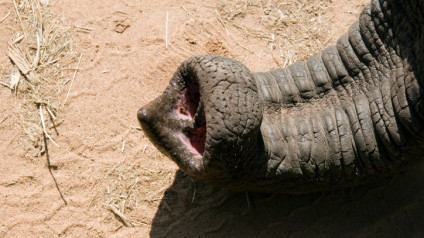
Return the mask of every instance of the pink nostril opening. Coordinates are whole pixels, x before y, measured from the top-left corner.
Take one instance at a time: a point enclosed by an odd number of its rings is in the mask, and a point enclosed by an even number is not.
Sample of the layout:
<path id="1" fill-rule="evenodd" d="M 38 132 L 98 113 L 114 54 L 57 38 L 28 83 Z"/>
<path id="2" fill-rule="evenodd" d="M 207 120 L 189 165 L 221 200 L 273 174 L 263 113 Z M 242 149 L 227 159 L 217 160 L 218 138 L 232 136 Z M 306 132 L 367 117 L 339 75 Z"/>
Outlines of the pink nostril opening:
<path id="1" fill-rule="evenodd" d="M 189 83 L 181 96 L 181 97 L 175 109 L 176 111 L 177 116 L 183 119 L 187 119 L 192 120 L 194 117 L 198 108 L 200 99 L 199 86 L 192 83 Z"/>
<path id="2" fill-rule="evenodd" d="M 195 128 L 192 130 L 189 136 L 190 140 L 190 142 L 193 147 L 199 154 L 203 155 L 204 149 L 205 149 L 206 135 L 206 126 L 204 123 L 202 126 Z"/>
<path id="3" fill-rule="evenodd" d="M 175 112 L 177 116 L 177 118 L 187 120 L 194 120 L 196 113 L 197 113 L 200 101 L 200 97 L 199 86 L 196 84 L 188 82 L 186 87 L 181 96 L 175 108 Z M 197 123 L 194 123 L 195 127 L 186 132 L 184 138 L 183 142 L 187 147 L 191 151 L 195 154 L 202 156 L 205 149 L 206 135 L 206 125 L 205 116 L 202 110 L 196 118 Z"/>

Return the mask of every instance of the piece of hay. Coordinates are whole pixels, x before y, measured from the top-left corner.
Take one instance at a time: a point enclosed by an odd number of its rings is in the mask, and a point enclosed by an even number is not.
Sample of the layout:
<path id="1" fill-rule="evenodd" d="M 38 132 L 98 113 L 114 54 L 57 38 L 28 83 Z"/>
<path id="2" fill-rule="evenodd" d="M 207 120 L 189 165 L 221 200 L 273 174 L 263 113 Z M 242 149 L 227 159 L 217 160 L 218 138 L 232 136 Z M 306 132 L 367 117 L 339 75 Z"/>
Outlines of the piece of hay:
<path id="1" fill-rule="evenodd" d="M 112 205 L 108 204 L 105 204 L 109 209 L 123 224 L 124 225 L 127 227 L 129 227 L 130 226 L 128 222 L 127 223 L 127 219 L 124 214 L 120 212 L 117 208 Z"/>
<path id="2" fill-rule="evenodd" d="M 0 23 L 1 23 L 12 13 L 10 12 L 9 12 L 5 15 L 7 16 L 4 16 L 1 20 L 0 18 Z"/>

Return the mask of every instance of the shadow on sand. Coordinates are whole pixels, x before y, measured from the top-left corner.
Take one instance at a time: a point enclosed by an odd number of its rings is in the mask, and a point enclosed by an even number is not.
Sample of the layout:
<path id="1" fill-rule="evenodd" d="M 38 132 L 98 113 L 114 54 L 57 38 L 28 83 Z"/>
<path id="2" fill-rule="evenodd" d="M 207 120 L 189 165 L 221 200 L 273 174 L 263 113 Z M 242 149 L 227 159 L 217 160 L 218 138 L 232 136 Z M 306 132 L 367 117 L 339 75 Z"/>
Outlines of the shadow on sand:
<path id="1" fill-rule="evenodd" d="M 364 186 L 353 189 L 315 194 L 301 195 L 292 195 L 248 193 L 233 193 L 206 185 L 196 184 L 191 179 L 181 172 L 177 173 L 173 184 L 165 193 L 152 224 L 151 237 L 359 237 L 367 236 L 390 237 L 403 237 L 420 236 L 424 234 L 424 162 L 420 165 L 373 185 Z"/>

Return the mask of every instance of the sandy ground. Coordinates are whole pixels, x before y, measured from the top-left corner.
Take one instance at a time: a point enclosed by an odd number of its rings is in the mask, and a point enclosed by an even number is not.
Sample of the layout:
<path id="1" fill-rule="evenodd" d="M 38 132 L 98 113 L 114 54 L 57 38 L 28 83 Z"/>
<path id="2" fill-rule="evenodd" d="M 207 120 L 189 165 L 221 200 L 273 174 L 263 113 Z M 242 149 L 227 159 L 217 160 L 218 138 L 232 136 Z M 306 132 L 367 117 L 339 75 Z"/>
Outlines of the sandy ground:
<path id="1" fill-rule="evenodd" d="M 269 52 L 268 43 L 230 30 L 228 35 L 211 10 L 204 6 L 215 6 L 216 1 L 205 1 L 200 4 L 194 1 L 176 0 L 157 1 L 143 0 L 121 0 L 117 1 L 95 0 L 64 0 L 55 2 L 54 11 L 66 25 L 92 27 L 92 31 L 75 30 L 74 40 L 83 55 L 79 72 L 70 94 L 69 102 L 60 113 L 65 122 L 59 127 L 59 135 L 55 139 L 60 148 L 50 144 L 50 157 L 58 184 L 68 204 L 64 204 L 48 171 L 45 157 L 26 156 L 21 127 L 17 126 L 16 106 L 20 103 L 9 89 L 0 86 L 0 237 L 162 237 L 181 237 L 237 235 L 256 237 L 277 232 L 272 229 L 281 225 L 277 217 L 284 217 L 288 210 L 269 211 L 266 217 L 245 212 L 247 200 L 244 194 L 235 194 L 195 183 L 183 175 L 171 161 L 160 154 L 137 127 L 136 112 L 140 107 L 159 95 L 166 86 L 174 71 L 183 60 L 195 54 L 217 54 L 235 58 L 243 62 L 253 71 L 264 71 L 279 67 Z M 141 179 L 136 188 L 139 200 L 124 212 L 130 224 L 127 228 L 105 205 L 111 200 L 111 190 L 116 189 L 122 176 L 132 174 Z M 331 19 L 329 27 L 334 36 L 326 44 L 334 44 L 338 36 L 345 32 L 365 1 L 332 0 L 323 15 Z M 0 0 L 0 19 L 8 13 L 13 13 L 0 24 L 0 64 L 8 64 L 7 43 L 12 35 L 18 28 L 13 11 L 13 1 Z M 168 32 L 166 49 L 165 26 L 168 11 Z"/>

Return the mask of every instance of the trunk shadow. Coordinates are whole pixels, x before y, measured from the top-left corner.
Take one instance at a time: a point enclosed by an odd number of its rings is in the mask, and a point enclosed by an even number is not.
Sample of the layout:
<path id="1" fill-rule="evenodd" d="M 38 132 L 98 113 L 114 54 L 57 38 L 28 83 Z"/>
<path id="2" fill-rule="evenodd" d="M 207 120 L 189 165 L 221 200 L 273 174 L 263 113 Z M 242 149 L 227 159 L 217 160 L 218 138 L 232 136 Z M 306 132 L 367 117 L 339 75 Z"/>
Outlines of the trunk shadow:
<path id="1" fill-rule="evenodd" d="M 210 186 L 196 183 L 183 173 L 179 171 L 176 176 L 173 185 L 167 189 L 152 222 L 151 237 L 331 237 L 354 237 L 361 236 L 408 237 L 424 233 L 424 175 L 424 162 L 404 172 L 374 183 L 352 189 L 347 189 L 329 192 L 300 195 L 268 194 L 258 193 L 234 193 Z"/>

